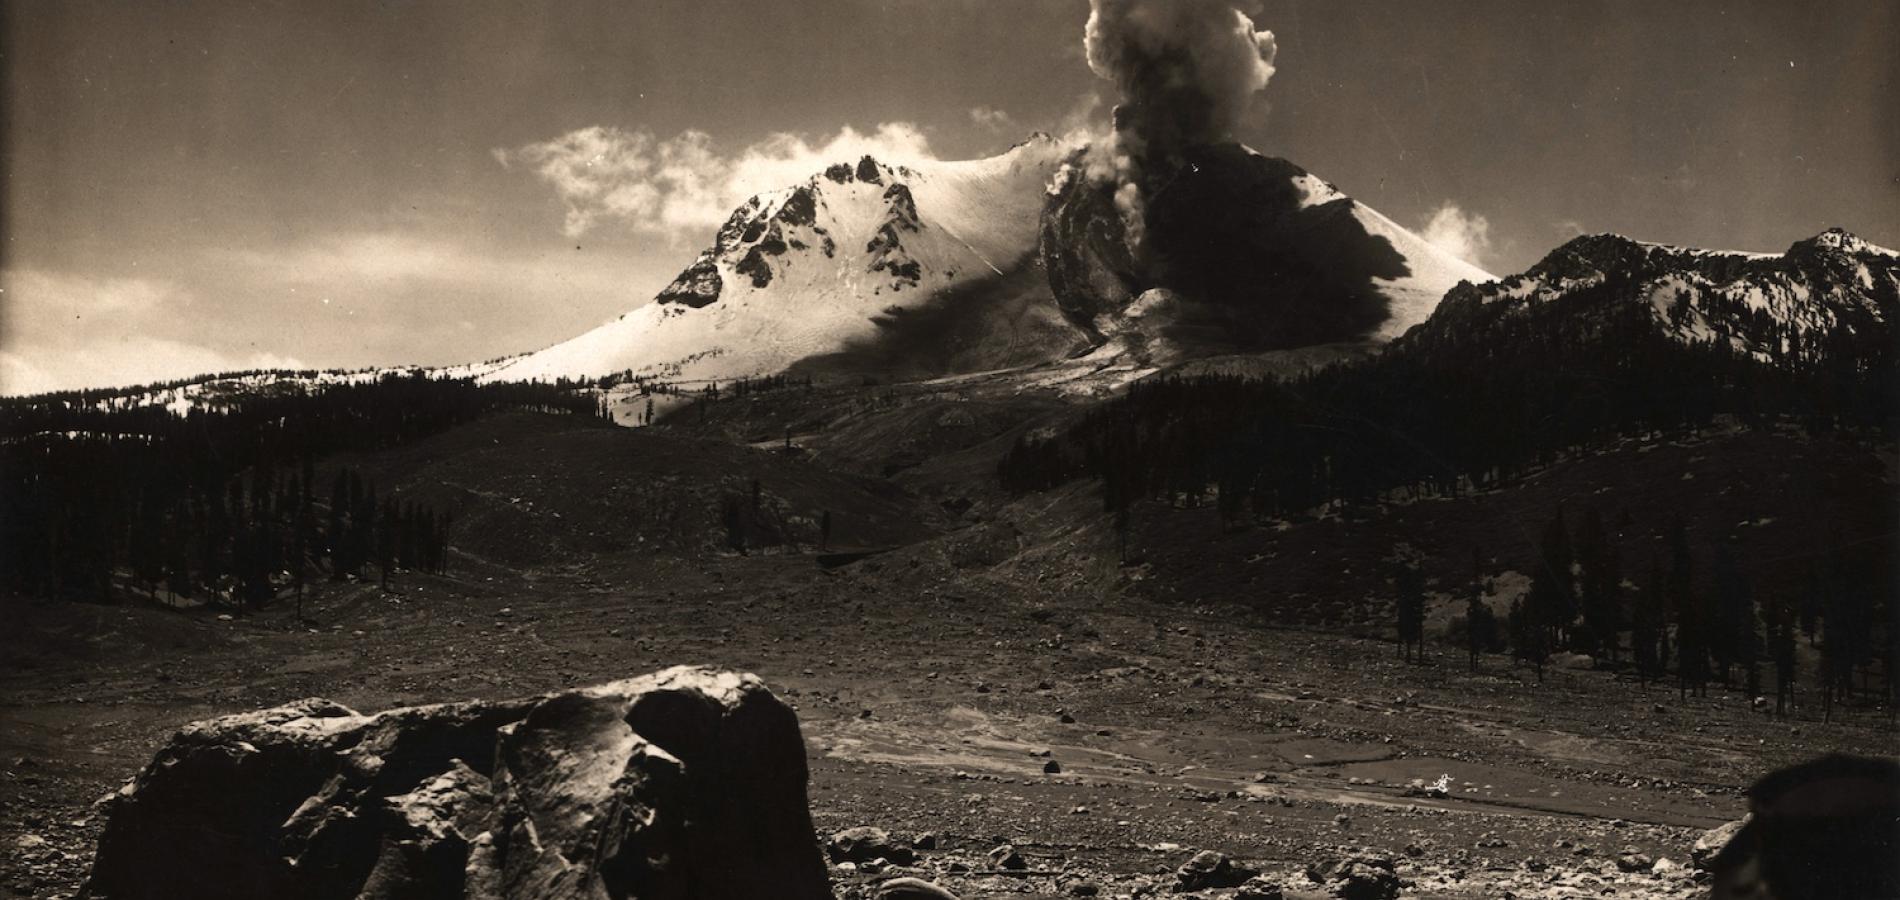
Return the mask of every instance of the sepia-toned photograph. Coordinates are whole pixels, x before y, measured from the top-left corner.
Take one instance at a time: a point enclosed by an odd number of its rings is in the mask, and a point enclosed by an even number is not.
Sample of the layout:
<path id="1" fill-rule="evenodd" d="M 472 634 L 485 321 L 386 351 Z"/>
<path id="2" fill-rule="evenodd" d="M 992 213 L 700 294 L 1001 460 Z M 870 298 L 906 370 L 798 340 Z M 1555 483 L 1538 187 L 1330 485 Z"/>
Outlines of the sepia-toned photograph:
<path id="1" fill-rule="evenodd" d="M 1581 0 L 0 0 L 0 900 L 1401 900 L 1900 900 L 1900 250 L 1900 3 Z"/>

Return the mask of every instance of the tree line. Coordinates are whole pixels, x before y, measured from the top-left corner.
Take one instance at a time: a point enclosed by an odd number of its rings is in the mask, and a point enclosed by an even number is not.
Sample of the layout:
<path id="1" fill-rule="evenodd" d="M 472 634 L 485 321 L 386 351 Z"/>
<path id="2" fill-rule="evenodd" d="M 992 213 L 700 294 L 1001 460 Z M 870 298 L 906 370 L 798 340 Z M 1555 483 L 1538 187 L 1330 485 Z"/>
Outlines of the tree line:
<path id="1" fill-rule="evenodd" d="M 380 568 L 383 580 L 398 569 L 443 571 L 450 523 L 430 509 L 378 494 L 353 472 L 337 472 L 326 505 L 314 480 L 314 459 L 334 452 L 385 448 L 427 436 L 499 409 L 523 409 L 591 417 L 606 415 L 597 398 L 553 384 L 477 384 L 409 372 L 358 383 L 316 383 L 193 405 L 181 414 L 159 405 L 128 406 L 77 393 L 0 402 L 0 588 L 12 593 L 109 600 L 116 580 L 125 580 L 153 596 L 212 598 L 242 608 L 301 586 L 317 566 L 334 578 L 361 576 L 366 567 Z"/>
<path id="2" fill-rule="evenodd" d="M 1664 530 L 1667 560 L 1651 559 L 1640 581 L 1625 568 L 1610 532 L 1595 509 L 1587 510 L 1572 529 L 1561 506 L 1540 535 L 1529 590 L 1513 601 L 1502 624 L 1483 600 L 1491 585 L 1475 552 L 1462 625 L 1470 667 L 1476 673 L 1482 654 L 1509 650 L 1513 659 L 1532 666 L 1540 682 L 1554 652 L 1592 655 L 1597 666 L 1629 671 L 1645 684 L 1673 677 L 1680 694 L 1703 696 L 1714 682 L 1765 698 L 1772 689 L 1776 715 L 1788 711 L 1801 677 L 1799 647 L 1803 642 L 1818 650 L 1819 662 L 1811 677 L 1826 717 L 1842 702 L 1861 695 L 1886 701 L 1890 713 L 1900 708 L 1900 607 L 1892 577 L 1877 554 L 1854 554 L 1837 539 L 1805 563 L 1802 577 L 1792 584 L 1762 587 L 1752 582 L 1734 547 L 1720 542 L 1699 567 L 1684 523 L 1678 517 Z M 1421 574 L 1413 567 L 1401 567 L 1394 577 L 1394 625 L 1402 655 L 1423 655 L 1426 597 Z M 1878 667 L 1882 689 L 1867 689 L 1867 673 Z"/>

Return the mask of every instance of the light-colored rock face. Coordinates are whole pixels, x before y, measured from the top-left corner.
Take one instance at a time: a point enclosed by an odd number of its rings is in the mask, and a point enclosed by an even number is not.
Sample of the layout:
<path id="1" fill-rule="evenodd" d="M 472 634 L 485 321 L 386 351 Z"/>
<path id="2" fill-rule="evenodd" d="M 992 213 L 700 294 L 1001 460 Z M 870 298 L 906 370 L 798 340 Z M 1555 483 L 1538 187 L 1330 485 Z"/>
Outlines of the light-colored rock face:
<path id="1" fill-rule="evenodd" d="M 804 749 L 795 716 L 753 676 L 682 667 L 639 678 L 525 700 L 406 708 L 368 717 L 320 700 L 193 724 L 184 729 L 116 799 L 88 888 L 94 897 L 487 898 L 830 898 L 830 893 L 806 803 Z"/>

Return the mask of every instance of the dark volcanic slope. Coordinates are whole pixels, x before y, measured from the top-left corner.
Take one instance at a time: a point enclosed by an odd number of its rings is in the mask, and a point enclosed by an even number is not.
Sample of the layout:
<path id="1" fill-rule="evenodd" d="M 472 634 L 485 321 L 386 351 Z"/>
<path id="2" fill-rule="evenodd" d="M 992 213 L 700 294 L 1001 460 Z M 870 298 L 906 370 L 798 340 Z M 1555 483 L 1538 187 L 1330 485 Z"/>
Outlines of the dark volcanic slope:
<path id="1" fill-rule="evenodd" d="M 1211 353 L 1280 349 L 1392 335 L 1421 319 L 1458 280 L 1487 280 L 1486 273 L 1449 257 L 1286 160 L 1263 156 L 1236 144 L 1193 149 L 1178 170 L 1151 187 L 1142 242 L 1132 249 L 1113 196 L 1114 185 L 1074 174 L 1085 167 L 1086 151 L 1077 152 L 1043 215 L 1040 255 L 1059 303 L 1072 322 L 1102 337 L 1114 333 L 1133 299 L 1149 289 L 1163 288 L 1177 296 L 1163 335 L 1181 346 Z"/>

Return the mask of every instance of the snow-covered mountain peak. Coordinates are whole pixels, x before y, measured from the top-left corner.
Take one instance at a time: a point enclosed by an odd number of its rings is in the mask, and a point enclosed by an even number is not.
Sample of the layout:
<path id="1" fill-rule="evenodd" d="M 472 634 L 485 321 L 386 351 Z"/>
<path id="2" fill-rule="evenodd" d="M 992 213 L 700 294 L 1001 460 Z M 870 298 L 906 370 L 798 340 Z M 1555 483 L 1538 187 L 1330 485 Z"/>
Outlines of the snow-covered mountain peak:
<path id="1" fill-rule="evenodd" d="M 985 283 L 1006 278 L 1031 262 L 1044 188 L 1063 154 L 1059 141 L 1039 134 L 998 156 L 973 161 L 894 164 L 869 156 L 834 162 L 798 184 L 754 196 L 738 207 L 695 260 L 648 304 L 579 337 L 508 361 L 483 377 L 492 380 L 583 378 L 622 373 L 673 381 L 715 380 L 780 372 L 805 361 L 887 341 L 896 317 L 914 316 L 951 300 L 976 306 Z M 1049 352 L 1067 352 L 1067 344 L 1057 339 Z"/>

